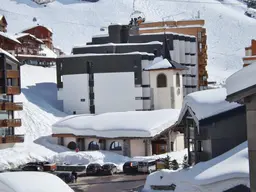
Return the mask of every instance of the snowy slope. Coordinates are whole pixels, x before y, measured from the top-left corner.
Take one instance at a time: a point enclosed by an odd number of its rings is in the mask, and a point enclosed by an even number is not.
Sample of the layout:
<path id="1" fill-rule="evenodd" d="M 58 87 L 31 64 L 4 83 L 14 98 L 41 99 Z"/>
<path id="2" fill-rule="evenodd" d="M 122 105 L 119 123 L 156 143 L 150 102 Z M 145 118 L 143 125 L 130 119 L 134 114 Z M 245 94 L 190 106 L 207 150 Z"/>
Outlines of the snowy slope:
<path id="1" fill-rule="evenodd" d="M 200 11 L 200 17 L 206 20 L 206 24 L 208 39 L 208 67 L 210 80 L 222 81 L 234 72 L 242 67 L 242 62 L 241 58 L 244 54 L 244 47 L 249 45 L 251 38 L 255 37 L 254 31 L 256 20 L 248 17 L 243 14 L 246 9 L 245 5 L 237 0 L 225 0 L 222 2 L 231 4 L 224 4 L 215 0 L 199 1 L 191 0 L 185 1 L 163 0 L 136 0 L 135 5 L 136 9 L 144 12 L 146 17 L 147 21 L 156 21 L 160 20 L 164 17 L 171 15 L 168 19 L 189 19 L 196 16 L 198 11 Z M 36 24 L 32 20 L 36 16 L 38 23 L 48 26 L 53 29 L 54 35 L 53 37 L 55 45 L 63 48 L 65 52 L 70 53 L 72 46 L 90 41 L 92 35 L 106 32 L 100 32 L 100 28 L 108 26 L 111 23 L 122 23 L 127 24 L 130 18 L 129 17 L 132 11 L 133 0 L 101 0 L 95 3 L 82 2 L 78 0 L 58 0 L 49 4 L 45 7 L 36 4 L 30 0 L 1 0 L 0 9 L 0 13 L 5 15 L 9 24 L 8 31 L 14 33 Z"/>
<path id="2" fill-rule="evenodd" d="M 18 133 L 26 133 L 25 141 L 34 140 L 40 137 L 45 136 L 52 134 L 52 130 L 51 125 L 61 118 L 65 116 L 66 114 L 58 110 L 60 106 L 57 100 L 57 92 L 55 76 L 56 70 L 55 68 L 47 68 L 25 65 L 21 67 L 21 82 L 22 94 L 15 97 L 16 102 L 23 102 L 23 111 L 19 111 L 15 114 L 18 119 L 19 116 L 22 120 L 22 127 L 16 129 Z"/>

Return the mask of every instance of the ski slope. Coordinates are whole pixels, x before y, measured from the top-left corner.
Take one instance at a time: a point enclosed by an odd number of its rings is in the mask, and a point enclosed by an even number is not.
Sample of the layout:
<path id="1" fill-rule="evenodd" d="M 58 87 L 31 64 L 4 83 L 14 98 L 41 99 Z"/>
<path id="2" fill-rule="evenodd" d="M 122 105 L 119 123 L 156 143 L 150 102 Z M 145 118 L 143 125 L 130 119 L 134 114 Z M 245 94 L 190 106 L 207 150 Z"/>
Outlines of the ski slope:
<path id="1" fill-rule="evenodd" d="M 134 2 L 136 9 L 144 12 L 147 21 L 158 21 L 165 17 L 165 20 L 170 19 L 189 19 L 194 18 L 200 10 L 200 18 L 206 20 L 206 24 L 208 39 L 208 64 L 209 80 L 215 80 L 218 82 L 222 82 L 230 75 L 242 67 L 242 62 L 241 58 L 244 54 L 244 47 L 249 45 L 251 39 L 255 37 L 254 31 L 256 20 L 248 17 L 243 14 L 246 9 L 245 5 L 237 0 L 225 0 L 221 2 L 214 0 L 138 0 Z M 89 42 L 93 35 L 107 33 L 100 31 L 100 27 L 106 27 L 111 23 L 121 23 L 128 24 L 133 5 L 133 0 L 101 0 L 95 3 L 85 2 L 78 0 L 56 0 L 52 3 L 47 4 L 47 6 L 38 5 L 30 0 L 1 0 L 0 9 L 0 13 L 6 16 L 8 24 L 8 31 L 14 33 L 37 24 L 32 21 L 35 16 L 37 19 L 37 23 L 45 25 L 53 29 L 54 34 L 53 39 L 55 45 L 61 47 L 66 53 L 70 53 L 72 46 L 78 44 Z"/>

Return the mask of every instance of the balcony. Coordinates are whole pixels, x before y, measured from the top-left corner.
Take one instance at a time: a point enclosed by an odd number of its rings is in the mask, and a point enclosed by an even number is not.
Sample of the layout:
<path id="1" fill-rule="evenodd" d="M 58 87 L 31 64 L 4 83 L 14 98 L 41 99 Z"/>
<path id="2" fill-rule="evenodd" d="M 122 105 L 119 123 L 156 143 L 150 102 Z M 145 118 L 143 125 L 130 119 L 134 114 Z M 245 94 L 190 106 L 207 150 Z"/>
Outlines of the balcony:
<path id="1" fill-rule="evenodd" d="M 2 137 L 1 135 L 0 140 L 0 144 L 9 143 L 23 143 L 24 141 L 24 135 L 10 135 L 8 136 Z"/>
<path id="2" fill-rule="evenodd" d="M 4 86 L 0 86 L 0 94 L 3 94 L 16 95 L 20 94 L 21 91 L 19 86 L 7 86 L 7 91 L 5 91 L 5 87 Z"/>
<path id="3" fill-rule="evenodd" d="M 17 70 L 6 70 L 6 78 L 19 78 L 20 76 L 20 72 Z M 4 78 L 4 71 L 1 71 L 0 74 L 0 78 Z"/>
<path id="4" fill-rule="evenodd" d="M 22 119 L 6 119 L 4 120 L 0 120 L 0 127 L 20 127 L 22 125 L 21 120 Z"/>
<path id="5" fill-rule="evenodd" d="M 0 110 L 13 111 L 19 111 L 23 110 L 23 106 L 21 102 L 14 103 L 10 102 L 0 102 Z"/>

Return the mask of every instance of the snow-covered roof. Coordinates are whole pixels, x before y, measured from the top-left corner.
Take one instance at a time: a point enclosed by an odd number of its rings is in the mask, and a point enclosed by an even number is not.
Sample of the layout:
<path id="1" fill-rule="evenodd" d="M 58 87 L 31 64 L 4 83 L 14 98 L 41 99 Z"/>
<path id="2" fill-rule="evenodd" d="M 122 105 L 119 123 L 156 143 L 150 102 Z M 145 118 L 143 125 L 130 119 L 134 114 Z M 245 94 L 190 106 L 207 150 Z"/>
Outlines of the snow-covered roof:
<path id="1" fill-rule="evenodd" d="M 44 42 L 41 40 L 37 38 L 33 35 L 29 33 L 17 33 L 19 34 L 15 34 L 16 39 L 23 38 L 21 37 L 29 36 L 36 40 L 37 41 L 43 44 Z"/>
<path id="2" fill-rule="evenodd" d="M 0 30 L 0 36 L 2 36 L 17 43 L 20 44 L 21 44 L 21 42 L 17 40 L 14 36 L 14 35 L 7 33 L 1 32 Z"/>
<path id="3" fill-rule="evenodd" d="M 62 192 L 74 192 L 70 187 L 59 178 L 56 176 L 52 174 L 41 172 L 7 172 L 3 173 L 0 173 L 0 185 L 1 191 L 10 192 Z"/>
<path id="4" fill-rule="evenodd" d="M 162 45 L 164 43 L 157 41 L 151 41 L 153 42 L 141 43 L 110 43 L 102 44 L 86 45 L 75 45 L 73 48 L 91 47 L 96 47 L 111 46 L 130 46 L 145 45 L 149 45 L 154 44 L 152 45 L 158 44 Z"/>
<path id="5" fill-rule="evenodd" d="M 145 70 L 149 70 L 164 69 L 170 69 L 174 67 L 172 65 L 167 59 L 163 59 L 159 61 L 154 63 L 148 67 L 145 68 Z"/>
<path id="6" fill-rule="evenodd" d="M 228 95 L 230 95 L 245 89 L 250 87 L 256 85 L 256 75 L 255 77 L 256 69 L 256 63 L 253 63 L 245 67 L 228 77 L 226 81 L 226 86 Z"/>
<path id="7" fill-rule="evenodd" d="M 59 121 L 53 125 L 53 134 L 70 134 L 86 136 L 93 136 L 110 138 L 125 137 L 152 137 L 156 135 L 175 124 L 179 117 L 180 109 L 161 109 L 163 110 L 147 111 L 138 111 L 116 112 L 105 113 L 97 115 L 77 115 L 65 118 Z"/>
<path id="8" fill-rule="evenodd" d="M 23 30 L 21 31 L 23 32 L 37 27 L 41 27 L 45 28 L 52 33 L 53 33 L 53 30 L 51 28 L 41 25 L 36 25 L 31 27 L 30 27 Z"/>
<path id="9" fill-rule="evenodd" d="M 63 58 L 76 57 L 94 56 L 102 56 L 117 55 L 143 55 L 154 56 L 154 54 L 145 52 L 131 52 L 127 53 L 95 53 L 81 54 L 69 55 L 65 55 L 59 56 L 59 58 Z"/>
<path id="10" fill-rule="evenodd" d="M 165 32 L 158 32 L 154 33 L 143 33 L 139 35 L 152 35 L 167 34 L 167 35 L 170 34 L 175 35 L 188 37 L 195 38 L 197 37 L 194 36 L 180 33 L 168 32 L 163 33 Z M 144 32 L 143 31 L 142 29 L 145 29 L 144 28 L 140 29 L 140 31 Z M 146 29 L 148 30 L 148 28 L 145 28 Z M 154 27 L 153 29 L 155 29 Z"/>
<path id="11" fill-rule="evenodd" d="M 57 54 L 52 50 L 50 49 L 45 45 L 41 46 L 42 50 L 39 51 L 39 54 L 45 56 L 43 57 L 53 58 L 57 58 Z"/>
<path id="12" fill-rule="evenodd" d="M 227 95 L 226 88 L 219 88 L 217 89 L 212 89 L 194 92 L 189 94 L 184 98 L 183 103 L 183 107 L 181 111 L 180 120 L 185 113 L 188 108 L 190 108 L 194 113 L 198 121 L 207 118 L 238 107 L 241 106 L 241 105 L 234 102 L 230 103 L 225 100 Z"/>
<path id="13" fill-rule="evenodd" d="M 100 34 L 92 36 L 92 38 L 97 38 L 100 37 L 98 38 L 103 37 L 108 37 L 110 35 L 108 34 Z"/>
<path id="14" fill-rule="evenodd" d="M 197 164 L 193 167 L 187 170 L 183 170 L 175 172 L 168 170 L 159 171 L 149 175 L 147 178 L 144 189 L 148 191 L 151 187 L 151 185 L 155 185 L 159 186 L 175 184 L 176 186 L 175 191 L 180 192 L 189 191 L 193 192 L 202 191 L 224 191 L 234 187 L 241 184 L 249 187 L 249 174 L 248 151 L 247 142 L 245 142 L 231 150 L 209 161 L 203 162 Z"/>
<path id="15" fill-rule="evenodd" d="M 3 53 L 14 60 L 18 62 L 19 62 L 16 57 L 11 54 L 10 53 L 6 51 L 1 48 L 0 49 L 0 53 Z"/>

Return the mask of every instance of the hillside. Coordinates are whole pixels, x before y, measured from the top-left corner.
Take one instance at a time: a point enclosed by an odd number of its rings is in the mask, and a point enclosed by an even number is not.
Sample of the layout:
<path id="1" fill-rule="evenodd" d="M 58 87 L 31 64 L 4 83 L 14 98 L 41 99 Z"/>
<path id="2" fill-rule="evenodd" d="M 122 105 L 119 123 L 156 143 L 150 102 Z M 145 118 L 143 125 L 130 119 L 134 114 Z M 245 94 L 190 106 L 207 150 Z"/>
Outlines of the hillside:
<path id="1" fill-rule="evenodd" d="M 135 4 L 136 9 L 144 12 L 147 21 L 155 21 L 160 20 L 164 17 L 171 15 L 168 19 L 189 19 L 196 16 L 198 11 L 200 11 L 200 17 L 206 20 L 206 25 L 208 37 L 208 68 L 210 79 L 220 82 L 235 71 L 242 67 L 242 62 L 241 58 L 244 54 L 244 47 L 249 45 L 251 39 L 255 37 L 254 31 L 256 20 L 245 16 L 244 13 L 246 6 L 237 0 L 225 0 L 221 2 L 214 0 L 201 1 L 191 0 L 186 1 L 178 0 L 137 0 Z M 70 53 L 72 46 L 90 41 L 92 35 L 104 33 L 100 31 L 100 27 L 105 27 L 111 23 L 123 23 L 127 24 L 132 10 L 133 0 L 101 0 L 95 3 L 86 2 L 82 2 L 78 0 L 58 0 L 47 5 L 46 7 L 38 5 L 30 0 L 1 0 L 0 9 L 0 13 L 5 15 L 7 19 L 9 32 L 16 32 L 36 24 L 32 21 L 35 16 L 38 23 L 51 27 L 54 32 L 54 44 L 62 48 L 66 53 Z"/>

